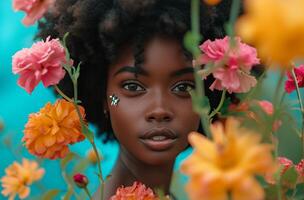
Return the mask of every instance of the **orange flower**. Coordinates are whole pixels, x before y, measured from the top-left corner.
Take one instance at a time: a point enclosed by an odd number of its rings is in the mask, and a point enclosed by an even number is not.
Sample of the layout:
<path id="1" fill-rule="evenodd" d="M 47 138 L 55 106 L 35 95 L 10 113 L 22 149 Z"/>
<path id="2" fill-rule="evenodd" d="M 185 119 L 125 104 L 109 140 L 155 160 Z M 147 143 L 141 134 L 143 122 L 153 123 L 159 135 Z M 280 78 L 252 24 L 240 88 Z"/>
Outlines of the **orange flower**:
<path id="1" fill-rule="evenodd" d="M 158 200 L 158 199 L 150 188 L 148 188 L 143 184 L 139 182 L 133 182 L 135 183 L 131 186 L 127 187 L 123 187 L 123 186 L 117 189 L 116 194 L 113 196 L 112 196 L 110 200 Z"/>
<path id="2" fill-rule="evenodd" d="M 259 200 L 264 198 L 264 191 L 257 181 L 255 180 L 254 175 L 258 174 L 262 175 L 267 171 L 273 171 L 275 166 L 271 153 L 271 145 L 267 144 L 260 144 L 260 136 L 240 127 L 238 122 L 233 118 L 228 118 L 225 125 L 219 123 L 210 126 L 214 141 L 211 141 L 199 133 L 193 132 L 189 134 L 189 142 L 194 148 L 194 152 L 182 165 L 181 171 L 190 176 L 189 182 L 187 183 L 186 188 L 191 200 L 200 200 L 203 196 L 205 200 L 227 200 L 229 191 L 233 200 Z"/>
<path id="3" fill-rule="evenodd" d="M 291 0 L 287 1 L 277 0 L 247 0 L 245 3 L 245 15 L 238 20 L 236 28 L 237 32 L 245 41 L 254 45 L 258 50 L 259 56 L 261 56 L 264 61 L 269 61 L 273 63 L 280 64 L 284 67 L 291 67 L 290 62 L 295 59 L 304 58 L 304 0 Z"/>
<path id="4" fill-rule="evenodd" d="M 81 132 L 81 124 L 75 108 L 73 104 L 65 100 L 61 99 L 56 101 L 54 105 L 47 103 L 44 108 L 41 109 L 40 112 L 31 114 L 29 120 L 25 126 L 23 141 L 25 142 L 25 145 L 29 152 L 39 157 L 52 159 L 61 158 L 65 157 L 69 151 L 68 145 L 77 142 L 84 140 L 84 136 Z M 83 107 L 79 106 L 80 112 L 84 119 L 85 112 Z"/>
<path id="5" fill-rule="evenodd" d="M 212 6 L 215 5 L 219 4 L 221 1 L 222 0 L 204 0 L 205 3 Z"/>
<path id="6" fill-rule="evenodd" d="M 9 196 L 9 200 L 13 200 L 14 199 L 17 194 L 21 200 L 25 198 L 29 195 L 30 191 L 29 185 L 33 184 L 32 183 L 41 179 L 44 174 L 45 170 L 41 168 L 37 168 L 39 167 L 36 161 L 30 161 L 24 158 L 22 161 L 22 164 L 15 162 L 6 168 L 6 175 L 1 178 L 2 186 L 4 188 L 1 193 L 5 196 Z"/>

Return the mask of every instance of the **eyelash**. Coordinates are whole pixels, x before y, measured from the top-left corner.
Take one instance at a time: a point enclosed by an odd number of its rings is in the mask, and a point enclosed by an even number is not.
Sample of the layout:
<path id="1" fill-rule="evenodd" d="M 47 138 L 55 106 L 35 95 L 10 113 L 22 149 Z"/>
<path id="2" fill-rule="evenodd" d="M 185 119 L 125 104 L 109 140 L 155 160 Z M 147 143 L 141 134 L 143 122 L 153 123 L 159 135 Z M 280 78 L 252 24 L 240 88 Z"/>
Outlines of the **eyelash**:
<path id="1" fill-rule="evenodd" d="M 176 83 L 175 83 L 171 90 L 172 91 L 177 94 L 181 93 L 180 92 L 184 93 L 188 92 L 187 93 L 195 88 L 195 85 L 193 81 L 180 81 Z M 145 87 L 137 81 L 133 80 L 129 80 L 131 81 L 127 81 L 122 84 L 122 88 L 128 91 L 132 92 L 136 92 L 141 93 L 146 91 Z M 180 86 L 186 86 L 186 90 L 182 91 L 174 90 L 179 88 L 177 87 Z M 136 88 L 131 89 L 130 86 L 135 86 Z M 189 86 L 190 88 L 190 89 L 188 88 Z"/>

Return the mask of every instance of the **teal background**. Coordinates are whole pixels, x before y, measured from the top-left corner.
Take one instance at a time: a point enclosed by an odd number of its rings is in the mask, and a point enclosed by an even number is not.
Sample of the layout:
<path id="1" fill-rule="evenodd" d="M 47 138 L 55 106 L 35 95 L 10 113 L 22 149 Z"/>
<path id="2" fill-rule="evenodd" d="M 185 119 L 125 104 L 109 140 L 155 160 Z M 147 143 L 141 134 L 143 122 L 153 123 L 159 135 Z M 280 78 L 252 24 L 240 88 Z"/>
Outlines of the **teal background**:
<path id="1" fill-rule="evenodd" d="M 24 13 L 20 12 L 13 12 L 10 0 L 2 0 L 0 3 L 0 25 L 1 29 L 0 36 L 0 119 L 4 124 L 4 129 L 0 134 L 0 177 L 4 176 L 4 169 L 14 161 L 21 162 L 23 156 L 32 159 L 36 159 L 28 153 L 26 149 L 22 146 L 21 139 L 23 135 L 22 131 L 30 113 L 36 112 L 49 101 L 54 102 L 55 98 L 50 89 L 46 89 L 40 84 L 31 95 L 17 85 L 18 76 L 12 74 L 11 65 L 12 55 L 22 48 L 30 47 L 33 43 L 33 37 L 37 29 L 37 25 L 26 27 L 21 23 Z M 64 191 L 66 189 L 66 185 L 62 178 L 60 169 L 59 160 L 44 160 L 42 164 L 46 172 L 39 186 L 34 185 L 32 188 L 31 197 L 40 194 L 40 190 L 44 187 L 48 189 L 60 189 Z M 103 145 L 98 141 L 96 142 L 101 152 L 101 148 L 104 159 L 103 165 L 103 171 L 105 175 L 109 174 L 117 156 L 119 146 L 115 143 L 110 143 Z M 86 141 L 72 146 L 72 151 L 77 153 L 84 157 L 86 153 L 90 148 L 90 144 Z M 97 187 L 97 176 L 93 173 L 97 170 L 92 166 L 86 173 L 90 180 L 89 188 L 94 192 Z M 0 199 L 6 199 L 0 192 Z M 0 190 L 2 190 L 1 185 Z"/>
<path id="2" fill-rule="evenodd" d="M 1 0 L 0 3 L 0 93 L 0 119 L 4 124 L 4 129 L 0 134 L 0 177 L 4 176 L 4 169 L 14 161 L 21 161 L 22 157 L 26 157 L 30 159 L 36 159 L 31 155 L 29 155 L 26 149 L 21 145 L 22 131 L 30 113 L 36 112 L 49 101 L 54 103 L 55 99 L 50 89 L 46 89 L 40 84 L 31 95 L 17 85 L 18 76 L 12 74 L 11 65 L 11 59 L 13 54 L 22 48 L 29 47 L 33 44 L 33 37 L 37 29 L 36 25 L 28 27 L 24 26 L 21 21 L 24 16 L 23 12 L 13 12 L 11 5 L 11 0 Z M 59 160 L 43 160 L 42 165 L 46 171 L 45 175 L 38 185 L 32 187 L 31 197 L 41 195 L 42 188 L 66 190 L 66 185 L 61 175 L 59 164 Z M 292 133 L 291 129 L 285 127 L 285 131 L 280 133 L 281 142 L 280 147 L 280 154 L 288 157 L 297 162 L 300 160 L 300 144 L 296 135 Z M 97 140 L 97 145 L 104 158 L 102 164 L 103 172 L 105 176 L 109 173 L 117 157 L 118 151 L 118 146 L 115 142 L 104 144 Z M 85 172 L 90 181 L 89 188 L 92 192 L 96 190 L 98 183 L 97 177 L 95 174 L 96 168 L 92 166 Z M 263 95 L 270 97 L 274 90 L 274 86 L 277 81 L 275 75 L 270 75 L 266 81 L 266 85 Z M 88 142 L 82 142 L 71 147 L 73 151 L 84 157 L 90 146 Z M 191 151 L 190 149 L 182 154 L 178 157 L 176 164 L 177 169 L 181 160 L 185 158 Z M 293 111 L 297 118 L 300 119 L 299 111 Z M 295 99 L 296 96 L 294 92 L 288 99 Z M 5 199 L 0 193 L 0 200 Z"/>

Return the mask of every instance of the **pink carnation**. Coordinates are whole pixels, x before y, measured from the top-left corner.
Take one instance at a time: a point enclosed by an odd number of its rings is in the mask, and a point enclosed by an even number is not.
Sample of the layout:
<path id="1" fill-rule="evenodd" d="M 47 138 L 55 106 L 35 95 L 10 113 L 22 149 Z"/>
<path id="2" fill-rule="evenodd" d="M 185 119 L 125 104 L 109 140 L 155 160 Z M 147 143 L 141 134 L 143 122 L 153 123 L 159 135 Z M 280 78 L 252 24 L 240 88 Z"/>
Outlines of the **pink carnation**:
<path id="1" fill-rule="evenodd" d="M 65 76 L 65 71 L 62 67 L 62 63 L 66 63 L 65 52 L 64 47 L 60 44 L 59 39 L 52 39 L 51 41 L 49 36 L 45 42 L 41 41 L 33 44 L 31 48 L 26 48 L 19 51 L 13 56 L 12 66 L 12 70 L 14 74 L 19 74 L 20 76 L 18 83 L 21 87 L 25 89 L 29 93 L 31 93 L 41 80 L 45 87 L 56 84 Z"/>
<path id="2" fill-rule="evenodd" d="M 250 76 L 250 72 L 253 65 L 259 64 L 259 60 L 257 57 L 257 53 L 256 49 L 246 44 L 242 43 L 239 37 L 234 38 L 236 43 L 234 48 L 230 48 L 230 38 L 226 36 L 225 38 L 221 39 L 217 39 L 214 41 L 206 40 L 200 47 L 200 48 L 204 54 L 203 54 L 201 58 L 200 63 L 205 64 L 210 63 L 214 63 L 215 67 L 218 67 L 212 73 L 215 79 L 213 83 L 210 87 L 211 91 L 215 89 L 220 90 L 226 89 L 230 93 L 234 92 L 237 93 L 244 93 L 249 91 L 251 87 L 255 86 L 257 82 L 254 76 Z M 226 58 L 225 64 L 221 67 L 219 67 L 224 58 Z"/>
<path id="3" fill-rule="evenodd" d="M 19 11 L 20 10 L 25 12 L 27 14 L 26 15 L 22 22 L 23 22 L 24 25 L 28 26 L 34 24 L 37 20 L 41 18 L 48 9 L 55 1 L 56 0 L 13 0 L 13 8 L 15 11 Z"/>
<path id="4" fill-rule="evenodd" d="M 299 87 L 304 87 L 304 65 L 300 65 L 299 67 L 295 67 L 294 70 L 296 76 L 297 82 Z M 287 75 L 288 78 L 285 83 L 285 91 L 288 93 L 290 93 L 296 89 L 296 86 L 292 76 L 291 72 L 288 72 Z"/>
<path id="5" fill-rule="evenodd" d="M 132 186 L 126 187 L 122 187 L 118 188 L 115 195 L 111 197 L 111 199 L 109 200 L 126 200 L 130 199 L 145 200 L 156 200 L 158 199 L 150 188 L 148 188 L 143 184 L 139 182 L 134 182 Z"/>

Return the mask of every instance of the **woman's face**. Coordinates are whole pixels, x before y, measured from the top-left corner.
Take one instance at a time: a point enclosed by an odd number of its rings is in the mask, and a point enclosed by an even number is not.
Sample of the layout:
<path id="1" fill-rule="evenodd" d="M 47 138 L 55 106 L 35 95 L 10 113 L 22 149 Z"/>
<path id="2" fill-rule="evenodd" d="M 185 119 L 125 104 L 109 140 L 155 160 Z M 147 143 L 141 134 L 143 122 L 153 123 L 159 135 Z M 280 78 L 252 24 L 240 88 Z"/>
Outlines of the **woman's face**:
<path id="1" fill-rule="evenodd" d="M 131 49 L 124 51 L 116 63 L 111 65 L 108 76 L 107 91 L 107 103 L 112 126 L 114 133 L 121 145 L 121 150 L 133 156 L 137 159 L 145 163 L 155 165 L 174 161 L 177 155 L 186 148 L 188 144 L 187 139 L 188 133 L 197 130 L 199 125 L 199 116 L 193 112 L 191 98 L 188 91 L 194 88 L 194 84 L 193 69 L 191 64 L 191 60 L 187 60 L 178 42 L 174 40 L 159 38 L 153 38 L 145 47 L 144 55 L 145 60 L 140 69 L 134 67 L 134 58 Z M 120 100 L 116 107 L 112 105 L 109 96 L 115 94 Z"/>

